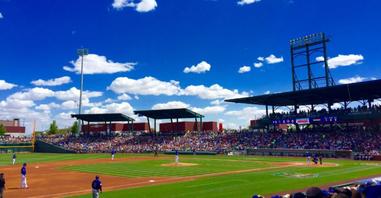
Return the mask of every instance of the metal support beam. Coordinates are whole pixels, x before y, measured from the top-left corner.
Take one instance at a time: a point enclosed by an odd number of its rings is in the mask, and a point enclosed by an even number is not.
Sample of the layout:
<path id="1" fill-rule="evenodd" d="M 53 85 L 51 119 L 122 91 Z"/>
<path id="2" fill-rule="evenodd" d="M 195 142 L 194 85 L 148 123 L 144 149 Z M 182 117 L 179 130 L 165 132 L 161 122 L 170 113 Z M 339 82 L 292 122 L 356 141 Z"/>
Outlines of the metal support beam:
<path id="1" fill-rule="evenodd" d="M 265 108 L 266 106 L 266 116 L 269 117 L 268 109 L 268 105 L 266 104 Z"/>
<path id="2" fill-rule="evenodd" d="M 149 133 L 153 132 L 151 130 L 151 129 L 149 117 L 147 117 L 147 121 L 149 129 Z"/>

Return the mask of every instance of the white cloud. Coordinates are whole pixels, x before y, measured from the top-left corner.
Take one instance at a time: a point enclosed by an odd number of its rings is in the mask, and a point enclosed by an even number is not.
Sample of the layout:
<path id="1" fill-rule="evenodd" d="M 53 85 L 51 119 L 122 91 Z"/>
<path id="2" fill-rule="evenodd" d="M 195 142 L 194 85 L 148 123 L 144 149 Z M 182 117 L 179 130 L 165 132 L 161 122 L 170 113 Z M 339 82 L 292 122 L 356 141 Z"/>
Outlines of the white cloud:
<path id="1" fill-rule="evenodd" d="M 123 93 L 123 94 L 118 96 L 117 99 L 120 100 L 131 100 L 132 98 L 127 94 Z"/>
<path id="2" fill-rule="evenodd" d="M 153 77 L 146 77 L 139 79 L 131 79 L 127 77 L 119 77 L 114 80 L 108 88 L 110 90 L 114 91 L 115 93 L 122 94 L 122 93 L 140 95 L 177 95 L 181 89 L 178 81 L 171 80 L 170 82 L 161 81 Z"/>
<path id="3" fill-rule="evenodd" d="M 271 55 L 265 58 L 267 64 L 274 64 L 279 63 L 284 61 L 283 57 L 276 57 L 275 55 L 271 54 Z"/>
<path id="4" fill-rule="evenodd" d="M 136 64 L 137 63 L 133 63 L 129 62 L 125 63 L 114 62 L 111 60 L 107 60 L 106 56 L 102 56 L 95 54 L 89 54 L 85 56 L 84 55 L 83 72 L 85 74 L 111 74 L 121 72 L 127 72 L 132 70 Z M 63 69 L 70 72 L 75 72 L 79 74 L 81 70 L 81 57 L 80 57 L 75 61 L 71 61 L 72 66 L 64 66 Z"/>
<path id="5" fill-rule="evenodd" d="M 30 100 L 34 101 L 39 100 L 43 100 L 48 97 L 53 97 L 54 95 L 54 91 L 44 88 L 37 87 L 21 92 L 17 92 L 9 96 L 8 98 L 12 99 L 23 100 Z"/>
<path id="6" fill-rule="evenodd" d="M 135 7 L 135 5 L 132 1 L 128 0 L 114 0 L 113 4 L 112 5 L 113 8 L 117 9 L 121 9 L 125 7 Z"/>
<path id="7" fill-rule="evenodd" d="M 66 101 L 69 100 L 77 101 L 79 100 L 80 90 L 74 87 L 73 87 L 68 90 L 64 91 L 56 91 L 54 94 L 54 95 L 57 99 Z M 95 97 L 99 97 L 103 95 L 103 93 L 98 91 L 90 91 L 87 90 L 83 91 L 83 100 L 84 100 Z"/>
<path id="8" fill-rule="evenodd" d="M 268 90 L 263 93 L 266 94 L 266 95 L 272 93 Z"/>
<path id="9" fill-rule="evenodd" d="M 180 101 L 170 101 L 166 103 L 160 103 L 153 105 L 152 109 L 169 109 L 182 108 L 186 108 L 190 107 L 190 105 Z"/>
<path id="10" fill-rule="evenodd" d="M 211 105 L 215 105 L 216 106 L 220 105 L 224 103 L 224 100 L 214 100 L 210 102 Z"/>
<path id="11" fill-rule="evenodd" d="M 136 3 L 132 0 L 114 0 L 113 5 L 112 3 L 113 8 L 117 9 L 121 9 L 125 7 L 133 7 L 138 12 L 148 12 L 154 10 L 158 6 L 156 0 L 142 0 L 138 3 Z"/>
<path id="12" fill-rule="evenodd" d="M 78 108 L 78 103 L 72 100 L 70 100 L 62 102 L 61 107 L 63 109 L 74 109 Z"/>
<path id="13" fill-rule="evenodd" d="M 108 104 L 101 106 L 97 107 L 93 107 L 85 111 L 85 113 L 121 113 L 125 114 L 129 116 L 134 116 L 133 109 L 133 107 L 127 102 L 123 102 L 121 103 L 114 103 Z"/>
<path id="14" fill-rule="evenodd" d="M 198 65 L 193 65 L 190 67 L 185 67 L 183 71 L 185 73 L 204 73 L 208 71 L 210 71 L 211 67 L 211 65 L 205 61 L 203 61 L 197 64 Z"/>
<path id="15" fill-rule="evenodd" d="M 240 0 L 236 3 L 239 5 L 247 5 L 251 4 L 262 1 L 260 0 Z"/>
<path id="16" fill-rule="evenodd" d="M 2 13 L 0 11 L 0 19 L 3 19 L 4 17 Z"/>
<path id="17" fill-rule="evenodd" d="M 265 58 L 260 56 L 260 57 L 257 58 L 258 61 L 262 62 L 266 59 Z"/>
<path id="18" fill-rule="evenodd" d="M 39 79 L 31 82 L 31 84 L 33 84 L 37 86 L 56 86 L 66 84 L 71 82 L 71 78 L 68 76 L 65 76 L 61 77 L 53 79 L 45 80 Z"/>
<path id="19" fill-rule="evenodd" d="M 354 83 L 361 82 L 365 80 L 366 80 L 368 79 L 360 76 L 355 76 L 353 77 L 352 77 L 344 79 L 340 79 L 339 82 L 341 84 L 349 84 Z"/>
<path id="20" fill-rule="evenodd" d="M 45 113 L 49 113 L 51 110 L 52 109 L 59 108 L 60 106 L 60 105 L 53 102 L 52 103 L 46 104 L 41 104 L 35 107 L 36 110 L 41 110 L 45 112 Z"/>
<path id="21" fill-rule="evenodd" d="M 261 62 L 257 62 L 253 64 L 255 68 L 259 68 L 263 66 L 263 63 Z"/>
<path id="22" fill-rule="evenodd" d="M 339 54 L 338 56 L 331 58 L 328 59 L 328 64 L 329 68 L 333 69 L 342 66 L 349 66 L 355 64 L 361 64 L 364 59 L 364 57 L 360 54 L 353 54 L 345 55 Z M 324 57 L 321 56 L 316 58 L 316 61 L 324 61 Z"/>
<path id="23" fill-rule="evenodd" d="M 207 87 L 203 85 L 191 85 L 186 87 L 183 91 L 183 95 L 190 95 L 197 96 L 203 99 L 226 99 L 230 98 L 247 97 L 249 94 L 247 92 L 243 92 L 239 93 L 239 91 L 235 89 L 236 90 L 231 90 L 224 88 L 218 84 L 214 84 L 209 87 Z"/>
<path id="24" fill-rule="evenodd" d="M 9 83 L 4 80 L 0 80 L 0 90 L 8 90 L 13 88 L 17 86 L 16 84 Z"/>
<path id="25" fill-rule="evenodd" d="M 226 112 L 225 115 L 232 116 L 233 116 L 238 119 L 245 120 L 247 121 L 250 120 L 261 117 L 264 115 L 265 115 L 265 110 L 261 109 L 259 109 L 256 107 L 246 107 L 240 110 L 235 110 Z"/>
<path id="26" fill-rule="evenodd" d="M 208 106 L 204 108 L 198 108 L 196 107 L 192 108 L 192 110 L 203 115 L 218 114 L 224 112 L 226 108 L 223 106 Z"/>
<path id="27" fill-rule="evenodd" d="M 141 12 L 148 12 L 153 10 L 158 6 L 156 0 L 141 0 L 141 2 L 139 2 L 136 6 L 136 11 Z"/>
<path id="28" fill-rule="evenodd" d="M 239 68 L 238 73 L 242 73 L 240 74 L 245 73 L 246 73 L 251 71 L 251 67 L 249 66 L 243 66 Z"/>

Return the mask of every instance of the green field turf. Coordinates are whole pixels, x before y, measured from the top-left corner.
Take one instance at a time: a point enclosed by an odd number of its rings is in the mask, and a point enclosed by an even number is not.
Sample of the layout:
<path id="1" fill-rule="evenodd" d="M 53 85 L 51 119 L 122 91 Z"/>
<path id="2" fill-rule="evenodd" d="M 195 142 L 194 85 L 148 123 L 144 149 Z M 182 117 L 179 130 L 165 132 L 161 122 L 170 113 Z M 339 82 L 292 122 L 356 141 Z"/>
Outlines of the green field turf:
<path id="1" fill-rule="evenodd" d="M 271 194 L 275 192 L 281 192 L 302 189 L 312 186 L 324 186 L 338 182 L 343 182 L 354 179 L 369 176 L 381 175 L 381 164 L 360 161 L 344 160 L 325 160 L 330 162 L 340 164 L 336 167 L 290 167 L 268 170 L 219 176 L 212 176 L 204 177 L 191 181 L 134 188 L 103 193 L 101 197 L 150 197 L 165 198 L 172 197 L 191 198 L 224 197 L 251 197 L 254 193 L 265 194 Z M 108 164 L 98 164 L 64 167 L 64 169 L 129 177 L 166 176 L 185 176 L 201 175 L 211 173 L 269 167 L 271 162 L 293 162 L 297 161 L 304 162 L 304 158 L 290 158 L 243 156 L 236 156 L 232 157 L 224 156 L 181 156 L 181 161 L 184 162 L 200 164 L 198 166 L 184 167 L 162 167 L 161 164 L 172 162 L 173 155 L 166 159 L 124 162 Z M 109 158 L 110 154 L 18 154 L 18 162 L 31 162 L 29 163 L 96 158 Z M 0 154 L 0 165 L 9 165 L 11 162 L 11 154 Z M 118 154 L 117 157 L 138 157 L 147 155 L 124 155 Z M 89 195 L 85 195 L 77 197 L 92 197 Z"/>

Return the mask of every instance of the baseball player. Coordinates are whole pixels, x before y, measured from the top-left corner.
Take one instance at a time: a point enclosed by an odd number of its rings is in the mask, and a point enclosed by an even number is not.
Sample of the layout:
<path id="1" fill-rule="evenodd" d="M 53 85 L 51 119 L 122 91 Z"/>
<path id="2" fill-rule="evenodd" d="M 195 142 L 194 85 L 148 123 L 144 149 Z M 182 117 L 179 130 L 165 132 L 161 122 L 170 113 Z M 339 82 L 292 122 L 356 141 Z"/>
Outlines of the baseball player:
<path id="1" fill-rule="evenodd" d="M 92 197 L 95 198 L 99 198 L 99 193 L 102 192 L 102 183 L 99 178 L 99 176 L 97 176 L 96 175 L 95 180 L 92 181 Z"/>
<path id="2" fill-rule="evenodd" d="M 310 165 L 311 161 L 311 155 L 307 150 L 306 154 L 307 160 L 306 158 L 307 165 Z"/>
<path id="3" fill-rule="evenodd" d="M 24 189 L 28 188 L 26 174 L 27 173 L 26 168 L 27 164 L 25 163 L 23 163 L 21 170 L 21 188 Z"/>
<path id="4" fill-rule="evenodd" d="M 3 193 L 5 189 L 5 182 L 4 173 L 0 173 L 0 198 L 3 198 L 4 197 Z"/>
<path id="5" fill-rule="evenodd" d="M 116 151 L 115 151 L 114 147 L 111 152 L 111 159 L 114 160 Z"/>
<path id="6" fill-rule="evenodd" d="M 179 153 L 177 149 L 175 152 L 175 162 L 176 164 L 179 163 Z"/>
<path id="7" fill-rule="evenodd" d="M 16 161 L 16 153 L 13 153 L 12 160 L 12 164 L 14 165 Z"/>

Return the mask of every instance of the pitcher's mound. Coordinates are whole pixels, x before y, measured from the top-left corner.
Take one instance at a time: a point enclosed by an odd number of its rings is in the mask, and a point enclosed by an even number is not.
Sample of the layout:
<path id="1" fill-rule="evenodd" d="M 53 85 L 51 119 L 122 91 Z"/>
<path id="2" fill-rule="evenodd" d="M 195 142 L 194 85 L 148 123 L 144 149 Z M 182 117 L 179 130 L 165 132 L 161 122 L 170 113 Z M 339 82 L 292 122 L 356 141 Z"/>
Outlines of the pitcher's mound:
<path id="1" fill-rule="evenodd" d="M 161 164 L 161 166 L 168 167 L 184 167 L 195 166 L 199 164 L 191 163 L 182 163 L 178 162 L 180 163 L 175 163 Z"/>

